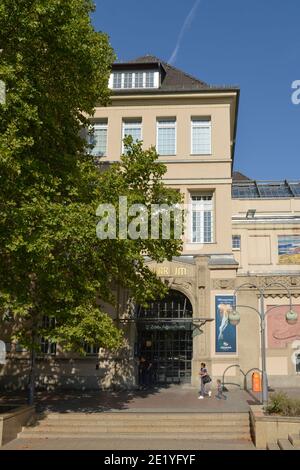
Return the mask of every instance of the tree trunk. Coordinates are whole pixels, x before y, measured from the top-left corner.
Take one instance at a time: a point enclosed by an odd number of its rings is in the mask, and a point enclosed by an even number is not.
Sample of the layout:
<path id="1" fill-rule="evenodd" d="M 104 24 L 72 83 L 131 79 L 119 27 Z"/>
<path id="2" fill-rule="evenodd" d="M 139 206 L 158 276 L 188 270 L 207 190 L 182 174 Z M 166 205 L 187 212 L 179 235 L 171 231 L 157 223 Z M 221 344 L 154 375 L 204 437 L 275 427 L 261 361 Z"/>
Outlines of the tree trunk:
<path id="1" fill-rule="evenodd" d="M 35 386 L 36 366 L 36 353 L 33 345 L 31 352 L 31 363 L 29 376 L 28 395 L 28 401 L 29 405 L 33 405 L 34 404 L 35 392 Z"/>

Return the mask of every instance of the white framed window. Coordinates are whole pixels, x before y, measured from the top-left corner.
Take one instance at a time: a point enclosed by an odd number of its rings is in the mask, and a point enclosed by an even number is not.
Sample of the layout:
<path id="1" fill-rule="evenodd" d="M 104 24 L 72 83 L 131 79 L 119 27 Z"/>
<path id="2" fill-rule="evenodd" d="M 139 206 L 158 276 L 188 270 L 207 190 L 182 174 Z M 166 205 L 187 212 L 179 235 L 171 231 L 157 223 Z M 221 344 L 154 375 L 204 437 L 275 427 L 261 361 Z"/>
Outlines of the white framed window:
<path id="1" fill-rule="evenodd" d="M 123 71 L 113 72 L 110 77 L 109 82 L 109 88 L 116 89 L 132 89 L 159 88 L 159 71 L 153 70 L 149 70 L 147 71 Z"/>
<path id="2" fill-rule="evenodd" d="M 241 247 L 241 236 L 239 235 L 233 235 L 232 238 L 232 249 L 235 250 L 240 251 Z"/>
<path id="3" fill-rule="evenodd" d="M 133 88 L 133 80 L 134 76 L 132 72 L 125 72 L 123 75 L 123 88 L 124 88 L 128 89 Z"/>
<path id="4" fill-rule="evenodd" d="M 113 80 L 112 86 L 115 90 L 116 89 L 122 88 L 122 73 L 120 72 L 115 72 L 112 74 Z"/>
<path id="5" fill-rule="evenodd" d="M 154 72 L 152 71 L 147 71 L 149 72 L 145 72 L 145 88 L 154 88 Z"/>
<path id="6" fill-rule="evenodd" d="M 209 195 L 205 194 L 201 195 L 191 195 L 191 223 L 192 243 L 213 243 L 213 227 L 214 223 L 213 212 L 213 198 L 212 194 Z"/>
<path id="7" fill-rule="evenodd" d="M 157 118 L 157 151 L 159 155 L 176 155 L 176 118 Z"/>
<path id="8" fill-rule="evenodd" d="M 140 119 L 124 119 L 122 123 L 122 153 L 124 153 L 124 146 L 123 139 L 127 136 L 131 135 L 133 139 L 134 142 L 142 140 L 142 120 Z"/>
<path id="9" fill-rule="evenodd" d="M 84 343 L 84 350 L 87 355 L 92 356 L 98 356 L 99 352 L 99 347 L 95 345 L 91 345 L 86 343 Z"/>
<path id="10" fill-rule="evenodd" d="M 134 88 L 143 88 L 144 86 L 144 73 L 142 72 L 135 72 L 135 77 Z"/>
<path id="11" fill-rule="evenodd" d="M 211 155 L 211 119 L 205 118 L 195 118 L 197 117 L 191 119 L 191 153 L 195 155 Z"/>
<path id="12" fill-rule="evenodd" d="M 40 338 L 40 342 L 41 352 L 44 354 L 48 354 L 55 355 L 56 353 L 56 343 L 52 342 L 47 339 L 43 337 Z M 54 328 L 56 323 L 56 321 L 54 317 L 44 316 L 42 322 L 42 327 L 46 329 Z"/>
<path id="13" fill-rule="evenodd" d="M 56 343 L 54 342 L 48 341 L 50 340 L 43 338 L 45 337 L 41 337 L 40 343 L 41 351 L 43 354 L 56 355 Z"/>
<path id="14" fill-rule="evenodd" d="M 107 120 L 106 120 L 93 124 L 93 132 L 89 140 L 89 144 L 94 146 L 93 147 L 90 151 L 91 154 L 97 156 L 106 156 L 107 154 L 107 135 L 108 127 Z"/>
<path id="15" fill-rule="evenodd" d="M 23 352 L 27 352 L 27 350 L 22 344 L 18 343 L 16 343 L 15 346 L 15 351 L 19 353 Z"/>

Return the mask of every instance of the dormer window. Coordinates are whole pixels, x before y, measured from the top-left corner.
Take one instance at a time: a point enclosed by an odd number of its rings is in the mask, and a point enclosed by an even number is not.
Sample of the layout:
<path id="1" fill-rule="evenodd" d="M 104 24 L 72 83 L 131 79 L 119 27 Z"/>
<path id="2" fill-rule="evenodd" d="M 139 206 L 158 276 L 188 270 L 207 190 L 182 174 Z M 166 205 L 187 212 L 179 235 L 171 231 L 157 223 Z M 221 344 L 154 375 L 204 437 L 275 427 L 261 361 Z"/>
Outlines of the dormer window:
<path id="1" fill-rule="evenodd" d="M 118 72 L 114 72 L 116 73 L 112 74 L 113 76 L 113 88 L 122 88 L 122 73 Z"/>
<path id="2" fill-rule="evenodd" d="M 144 73 L 142 72 L 135 72 L 135 88 L 143 88 L 144 78 Z"/>
<path id="3" fill-rule="evenodd" d="M 153 88 L 154 86 L 154 72 L 146 72 L 145 74 L 146 84 L 146 88 Z"/>
<path id="4" fill-rule="evenodd" d="M 149 70 L 147 71 L 115 71 L 111 74 L 109 82 L 109 88 L 116 89 L 144 89 L 159 88 L 159 71 L 155 70 Z"/>
<path id="5" fill-rule="evenodd" d="M 133 88 L 133 73 L 129 72 L 125 72 L 123 75 L 123 88 L 128 88 L 126 89 Z"/>

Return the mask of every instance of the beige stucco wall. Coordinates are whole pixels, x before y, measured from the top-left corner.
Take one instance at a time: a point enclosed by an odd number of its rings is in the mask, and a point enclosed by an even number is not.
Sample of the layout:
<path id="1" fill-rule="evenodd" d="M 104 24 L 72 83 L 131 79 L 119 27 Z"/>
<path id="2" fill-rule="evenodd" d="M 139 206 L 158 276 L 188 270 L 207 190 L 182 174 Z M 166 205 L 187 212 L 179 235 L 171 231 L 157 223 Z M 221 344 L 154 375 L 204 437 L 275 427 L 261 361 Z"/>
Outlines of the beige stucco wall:
<path id="1" fill-rule="evenodd" d="M 233 216 L 238 215 L 245 215 L 248 209 L 256 209 L 257 214 L 266 215 L 270 214 L 275 215 L 300 214 L 300 198 L 294 198 L 274 199 L 269 199 L 233 199 L 232 204 L 232 212 Z"/>
<path id="2" fill-rule="evenodd" d="M 283 273 L 300 274 L 299 265 L 295 264 L 284 265 L 279 263 L 278 252 L 278 236 L 283 235 L 300 235 L 300 221 L 295 218 L 300 216 L 300 198 L 286 198 L 282 199 L 252 199 L 248 200 L 238 199 L 232 199 L 232 234 L 241 236 L 241 251 L 234 251 L 235 258 L 239 263 L 239 273 L 261 273 L 270 274 Z M 255 220 L 246 220 L 246 214 L 249 209 L 256 209 Z"/>
<path id="3" fill-rule="evenodd" d="M 175 95 L 169 98 L 153 96 L 147 98 L 139 98 L 131 97 L 127 99 L 119 97 L 112 97 L 111 106 L 105 108 L 101 107 L 96 108 L 93 119 L 108 119 L 108 160 L 118 160 L 122 152 L 122 120 L 128 118 L 142 118 L 142 138 L 145 149 L 156 144 L 156 120 L 160 117 L 175 117 L 177 122 L 176 130 L 177 138 L 177 146 L 176 158 L 191 159 L 196 158 L 191 153 L 191 117 L 210 117 L 212 124 L 212 159 L 231 159 L 231 144 L 233 136 L 233 129 L 231 124 L 233 111 L 233 101 L 234 97 L 229 94 L 228 98 L 212 98 L 206 95 L 195 95 L 179 97 Z M 205 161 L 208 156 L 198 156 L 197 159 Z M 168 157 L 162 159 L 172 159 L 172 156 Z M 215 176 L 212 168 L 211 175 Z"/>
<path id="4" fill-rule="evenodd" d="M 254 223 L 248 224 L 241 222 L 234 222 L 232 228 L 232 235 L 241 235 L 241 251 L 234 251 L 235 260 L 239 262 L 239 273 L 249 273 L 281 274 L 300 274 L 299 264 L 282 264 L 279 262 L 278 249 L 278 236 L 287 235 L 300 234 L 300 223 L 285 224 L 283 223 L 271 224 L 273 223 L 258 224 Z"/>
<path id="5" fill-rule="evenodd" d="M 241 249 L 233 251 L 234 256 L 239 265 L 237 282 L 240 283 L 246 280 L 257 284 L 261 287 L 265 287 L 269 284 L 278 282 L 285 285 L 291 291 L 293 305 L 299 305 L 300 273 L 300 264 L 280 264 L 278 250 L 278 236 L 287 235 L 300 235 L 300 222 L 298 218 L 300 214 L 300 198 L 286 198 L 284 199 L 256 199 L 248 200 L 232 199 L 232 234 L 241 236 Z M 295 341 L 300 338 L 296 336 L 287 342 L 285 347 L 278 349 L 269 347 L 267 341 L 267 370 L 270 384 L 274 386 L 300 386 L 300 375 L 296 373 L 296 367 L 293 358 L 295 354 L 293 347 Z M 258 319 L 255 319 L 255 312 L 247 312 L 243 309 L 243 318 L 247 318 L 246 322 L 241 322 L 238 328 L 243 339 L 240 349 L 240 361 L 246 369 L 254 361 L 256 367 L 261 368 L 260 339 L 258 324 Z M 266 310 L 269 305 L 276 306 L 289 305 L 289 299 L 284 288 L 274 286 L 273 288 L 266 292 L 265 300 Z M 238 294 L 238 303 L 259 309 L 258 299 L 254 292 L 244 290 Z M 254 220 L 247 220 L 246 215 L 248 209 L 256 209 Z"/>
<path id="6" fill-rule="evenodd" d="M 234 131 L 235 107 L 235 94 L 229 93 L 225 96 L 209 96 L 200 94 L 164 97 L 155 96 L 122 98 L 114 96 L 110 106 L 105 108 L 101 107 L 96 108 L 93 120 L 107 119 L 108 123 L 107 157 L 103 157 L 103 160 L 113 161 L 119 159 L 122 151 L 122 121 L 127 118 L 142 118 L 142 137 L 145 149 L 156 144 L 156 122 L 158 117 L 176 117 L 176 155 L 158 157 L 167 165 L 167 171 L 164 177 L 165 184 L 180 190 L 184 196 L 186 205 L 189 203 L 189 194 L 197 192 L 208 192 L 214 194 L 214 243 L 202 245 L 190 243 L 190 238 L 186 232 L 183 254 L 198 254 L 229 253 L 231 249 L 231 154 Z M 212 130 L 212 155 L 191 155 L 191 117 L 210 117 Z M 186 223 L 190 226 L 190 220 L 188 216 Z"/>
<path id="7" fill-rule="evenodd" d="M 166 262 L 158 266 L 154 263 L 149 264 L 163 280 L 169 282 L 170 287 L 185 294 L 192 303 L 194 317 L 204 317 L 210 320 L 201 329 L 201 334 L 195 335 L 193 341 L 192 384 L 198 387 L 198 373 L 201 361 L 206 361 L 214 380 L 221 377 L 225 369 L 232 364 L 239 364 L 244 372 L 261 365 L 259 325 L 258 316 L 253 312 L 243 311 L 240 324 L 237 328 L 237 352 L 233 354 L 216 354 L 215 349 L 215 296 L 220 295 L 233 295 L 235 288 L 247 281 L 262 285 L 279 277 L 292 290 L 294 303 L 300 295 L 300 276 L 299 265 L 278 265 L 277 235 L 300 234 L 300 225 L 291 218 L 300 214 L 300 199 L 252 200 L 231 199 L 231 154 L 234 135 L 236 94 L 228 93 L 186 95 L 135 97 L 113 97 L 110 107 L 96 107 L 94 120 L 108 119 L 108 156 L 102 159 L 109 161 L 119 160 L 121 152 L 122 122 L 124 118 L 142 118 L 144 148 L 156 144 L 156 118 L 161 117 L 177 117 L 177 155 L 159 157 L 167 166 L 165 183 L 180 190 L 184 197 L 184 202 L 188 205 L 190 193 L 213 193 L 214 211 L 214 242 L 209 244 L 192 244 L 186 231 L 182 255 L 194 255 L 194 264 Z M 133 349 L 136 338 L 135 324 L 127 325 L 128 348 L 116 357 L 101 357 L 99 370 L 95 368 L 97 357 L 80 358 L 67 356 L 61 353 L 58 357 L 39 361 L 40 385 L 52 387 L 59 386 L 83 389 L 134 386 L 136 374 L 136 366 Z M 291 359 L 292 351 L 289 343 L 284 349 L 267 351 L 267 364 L 269 376 L 274 383 L 299 385 L 300 378 Z M 212 117 L 212 154 L 200 156 L 191 155 L 191 117 Z M 10 356 L 7 365 L 1 370 L 0 385 L 4 384 L 6 375 L 15 387 L 26 383 L 28 368 L 28 360 L 20 355 Z M 238 293 L 238 303 L 258 308 L 258 292 L 247 289 Z M 222 265 L 213 267 L 209 265 L 210 255 L 232 255 L 240 265 Z M 107 310 L 112 317 L 122 316 L 128 307 L 127 300 L 129 294 L 121 291 L 117 311 L 107 306 Z M 267 293 L 273 304 L 283 305 L 287 303 L 287 297 L 275 290 Z M 232 368 L 228 374 L 228 380 L 242 385 L 243 378 L 238 369 Z M 241 235 L 241 251 L 232 251 L 232 234 Z M 246 221 L 247 209 L 256 209 L 256 217 L 261 220 Z"/>

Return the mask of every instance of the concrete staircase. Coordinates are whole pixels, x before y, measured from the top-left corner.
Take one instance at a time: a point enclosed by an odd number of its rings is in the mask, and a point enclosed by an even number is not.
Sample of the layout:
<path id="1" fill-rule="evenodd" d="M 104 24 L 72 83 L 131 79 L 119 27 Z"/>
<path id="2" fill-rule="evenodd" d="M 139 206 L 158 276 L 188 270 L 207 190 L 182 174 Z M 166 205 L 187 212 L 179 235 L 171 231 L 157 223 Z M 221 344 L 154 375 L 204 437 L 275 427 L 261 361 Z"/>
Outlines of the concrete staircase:
<path id="1" fill-rule="evenodd" d="M 19 436 L 21 438 L 106 438 L 112 439 L 117 438 L 149 439 L 154 438 L 214 440 L 250 441 L 250 430 L 249 413 L 188 413 L 182 412 L 174 413 L 148 412 L 142 413 L 130 412 L 81 413 L 70 412 L 66 413 L 49 413 L 45 415 L 39 415 L 36 423 L 23 429 Z"/>
<path id="2" fill-rule="evenodd" d="M 300 433 L 298 434 L 290 434 L 287 439 L 280 438 L 275 442 L 271 442 L 267 444 L 267 450 L 300 450 Z"/>

